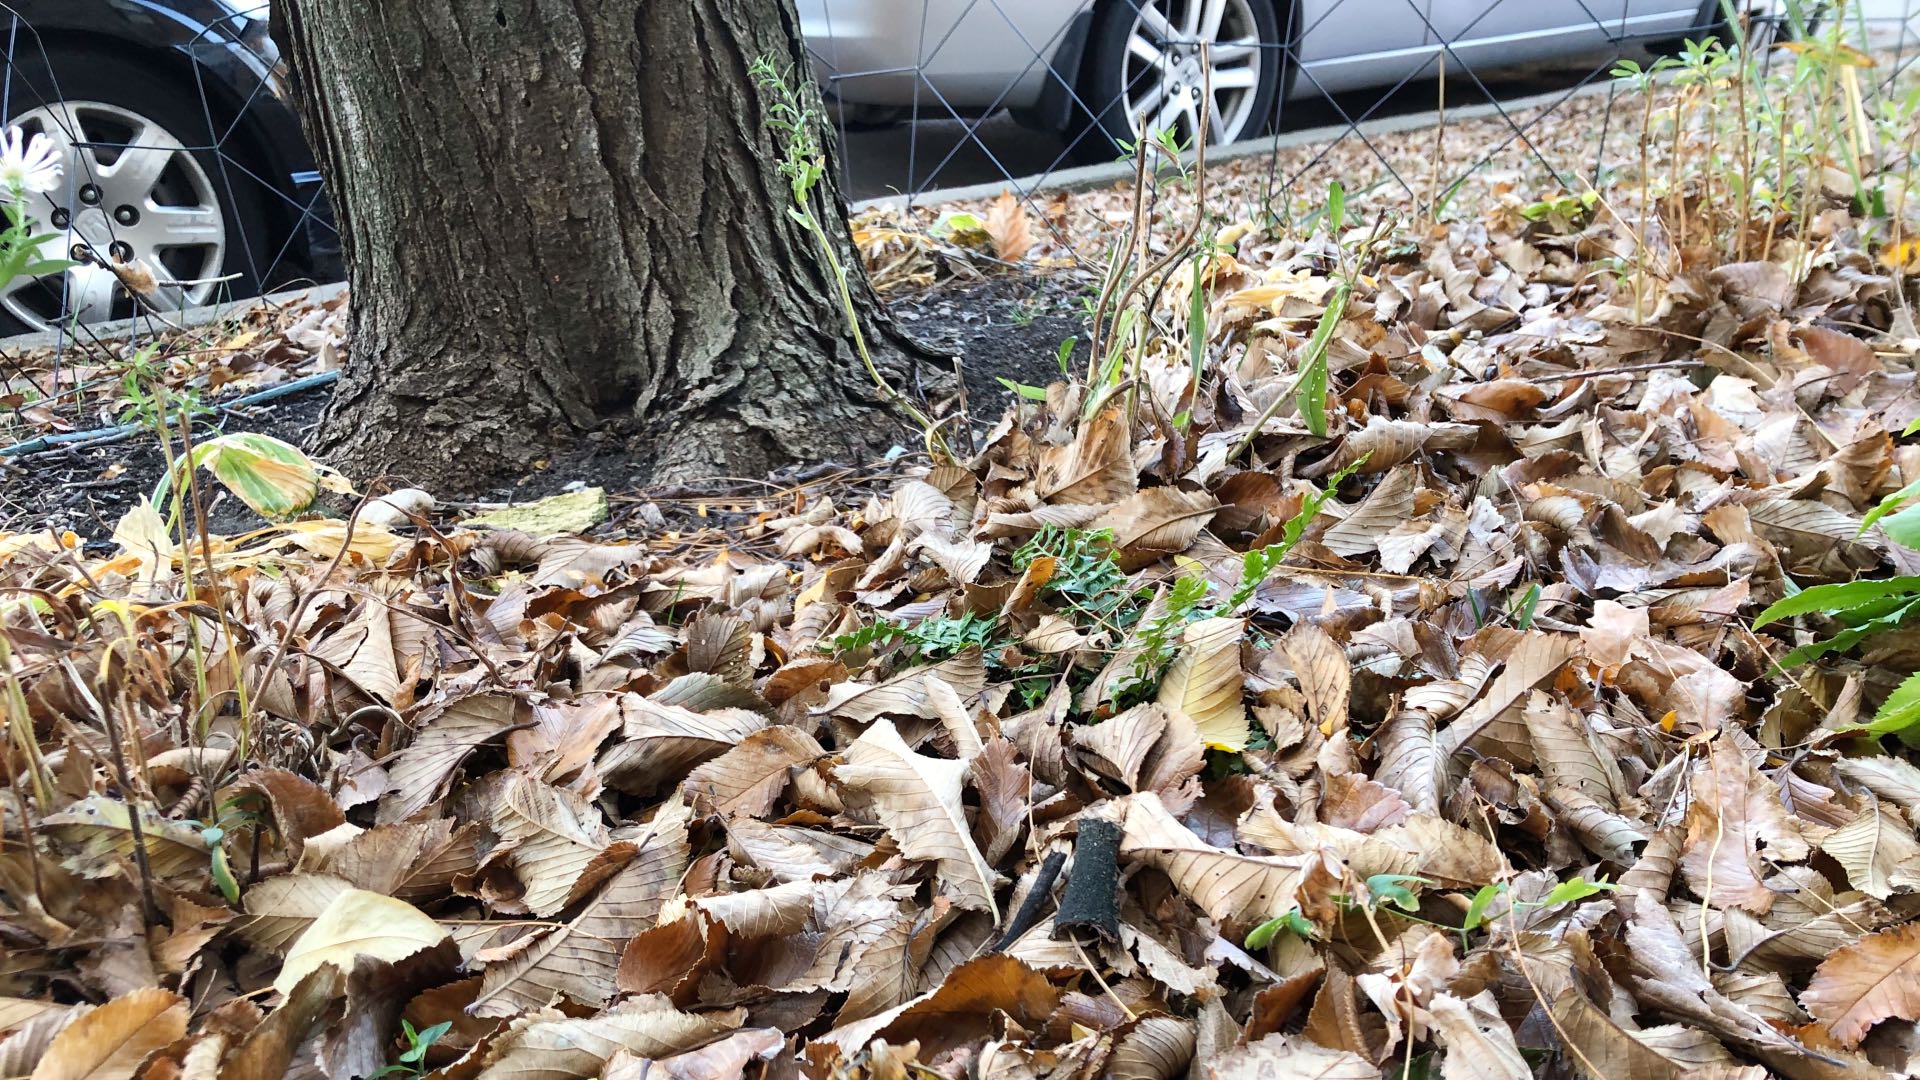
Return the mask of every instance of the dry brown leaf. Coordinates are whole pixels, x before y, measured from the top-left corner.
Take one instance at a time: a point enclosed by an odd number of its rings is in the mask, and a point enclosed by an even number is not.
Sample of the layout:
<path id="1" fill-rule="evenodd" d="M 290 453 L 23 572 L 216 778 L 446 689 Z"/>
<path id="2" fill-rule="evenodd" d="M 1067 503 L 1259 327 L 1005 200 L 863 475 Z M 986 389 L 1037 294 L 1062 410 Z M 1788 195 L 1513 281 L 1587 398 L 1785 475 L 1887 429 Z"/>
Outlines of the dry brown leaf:
<path id="1" fill-rule="evenodd" d="M 523 887 L 516 903 L 539 917 L 550 916 L 568 903 L 576 883 L 589 864 L 609 845 L 610 839 L 596 803 L 577 793 L 548 784 L 529 773 L 518 771 L 510 772 L 491 810 L 490 827 L 497 841 L 486 857 L 488 865 L 503 860 Z"/>
<path id="2" fill-rule="evenodd" d="M 304 976 L 328 964 L 350 973 L 358 956 L 367 956 L 392 963 L 436 944 L 448 936 L 446 930 L 417 908 L 405 902 L 363 890 L 349 889 L 336 896 L 291 945 L 273 985 L 278 992 L 289 995 Z"/>
<path id="3" fill-rule="evenodd" d="M 1912 923 L 1870 935 L 1838 951 L 1818 966 L 1808 987 L 1800 996 L 1800 1004 L 1826 1027 L 1835 1041 L 1848 1048 L 1858 1046 L 1873 1026 L 1888 1019 L 1920 1020 L 1920 923 Z"/>
<path id="4" fill-rule="evenodd" d="M 1157 704 L 1146 703 L 1096 724 L 1078 724 L 1069 729 L 1073 744 L 1094 757 L 1094 764 L 1101 772 L 1124 783 L 1129 791 L 1140 790 L 1139 777 L 1140 771 L 1149 754 L 1161 739 L 1168 722 L 1167 710 Z"/>
<path id="5" fill-rule="evenodd" d="M 247 916 L 236 924 L 238 934 L 256 947 L 283 954 L 293 943 L 334 901 L 355 887 L 355 883 L 332 875 L 313 873 L 293 873 L 268 878 L 249 888 L 243 898 Z"/>
<path id="6" fill-rule="evenodd" d="M 834 769 L 835 775 L 845 786 L 865 797 L 907 857 L 936 863 L 940 881 L 961 907 L 990 912 L 997 924 L 999 917 L 994 891 L 995 875 L 975 846 L 961 801 L 967 766 L 964 762 L 933 758 L 915 752 L 905 744 L 890 720 L 877 720 L 847 751 L 845 763 Z"/>
<path id="7" fill-rule="evenodd" d="M 1120 853 L 1161 869 L 1180 891 L 1214 919 L 1255 925 L 1301 906 L 1300 889 L 1319 860 L 1318 854 L 1288 858 L 1247 856 L 1208 844 L 1172 816 L 1156 794 L 1144 793 L 1128 797 Z"/>
<path id="8" fill-rule="evenodd" d="M 1010 191 L 1003 190 L 990 206 L 984 218 L 984 227 L 992 243 L 995 256 L 1002 261 L 1013 263 L 1021 262 L 1034 243 L 1025 204 Z"/>
<path id="9" fill-rule="evenodd" d="M 1112 1057 L 1107 1061 L 1108 1076 L 1116 1080 L 1169 1080 L 1184 1075 L 1194 1056 L 1197 1032 L 1195 1022 L 1170 1016 L 1143 1016 L 1117 1037 Z"/>
<path id="10" fill-rule="evenodd" d="M 4 1038 L 0 1038 L 0 1076 L 15 1077 L 28 1077 L 36 1064 L 45 1056 L 47 1049 L 61 1032 L 95 1007 L 87 1005 L 80 1005 L 41 1014 L 10 1028 Z"/>
<path id="11" fill-rule="evenodd" d="M 664 1058 L 698 1048 L 740 1027 L 746 1017 L 745 1008 L 694 1015 L 676 1010 L 663 995 L 641 995 L 591 1017 L 570 1017 L 550 1008 L 536 1011 L 517 1021 L 489 1047 L 483 1068 L 477 1074 L 477 1080 L 567 1080 L 600 1075 L 603 1066 L 621 1051 L 644 1058 Z"/>
<path id="12" fill-rule="evenodd" d="M 1372 491 L 1342 519 L 1327 530 L 1320 540 L 1330 550 L 1344 557 L 1352 557 L 1372 551 L 1398 526 L 1412 517 L 1419 470 L 1409 467 L 1390 471 Z"/>
<path id="13" fill-rule="evenodd" d="M 1026 823 L 1031 802 L 1033 780 L 1030 770 L 1018 761 L 1017 749 L 1010 739 L 998 737 L 986 742 L 980 754 L 972 763 L 972 778 L 980 800 L 980 812 L 975 819 L 974 834 L 983 857 L 989 866 L 998 865 L 1019 839 Z"/>
<path id="14" fill-rule="evenodd" d="M 1916 841 L 1913 829 L 1895 814 L 1876 807 L 1871 808 L 1850 824 L 1835 830 L 1820 841 L 1819 846 L 1846 870 L 1849 882 L 1857 889 L 1881 900 L 1889 898 L 1897 887 L 1909 889 L 1920 882 L 1920 841 Z"/>
<path id="15" fill-rule="evenodd" d="M 622 1049 L 610 1058 L 601 1073 L 601 1080 L 729 1080 L 748 1075 L 751 1063 L 772 1061 L 786 1044 L 786 1036 L 776 1028 L 758 1027 L 739 1030 L 701 1048 L 658 1059 L 650 1058 Z"/>
<path id="16" fill-rule="evenodd" d="M 1331 737 L 1347 727 L 1349 700 L 1351 696 L 1352 671 L 1345 650 L 1315 623 L 1301 623 L 1281 639 L 1280 646 L 1295 674 L 1315 721 L 1326 736 Z"/>
<path id="17" fill-rule="evenodd" d="M 687 770 L 734 747 L 751 734 L 769 725 L 766 715 L 744 708 L 717 708 L 707 711 L 634 695 L 622 695 L 622 734 L 600 757 L 599 769 L 609 782 L 640 795 L 669 787 L 686 775 Z"/>
<path id="18" fill-rule="evenodd" d="M 1122 569 L 1134 570 L 1188 550 L 1200 532 L 1217 512 L 1219 504 L 1214 497 L 1204 492 L 1189 492 L 1169 487 L 1156 487 L 1141 490 L 1110 508 L 1090 527 L 1112 530 L 1114 552 Z"/>
<path id="19" fill-rule="evenodd" d="M 685 796 L 698 815 L 717 814 L 727 817 L 765 815 L 788 786 L 790 771 L 820 759 L 826 752 L 812 735 L 797 727 L 781 725 L 754 732 L 733 748 L 692 770 L 682 785 Z"/>
<path id="20" fill-rule="evenodd" d="M 1532 1080 L 1533 1071 L 1515 1043 L 1513 1031 L 1486 994 L 1483 1001 L 1468 1002 L 1447 993 L 1437 993 L 1428 1004 L 1434 1032 L 1446 1048 L 1441 1071 L 1445 1080 Z"/>
<path id="21" fill-rule="evenodd" d="M 178 995 L 157 989 L 137 990 L 114 999 L 76 1018 L 55 1036 L 31 1073 L 31 1080 L 130 1080 L 147 1056 L 186 1035 L 189 1013 L 188 1002 Z"/>
<path id="22" fill-rule="evenodd" d="M 608 880 L 569 922 L 519 942 L 511 955 L 487 966 L 482 990 L 470 1011 L 479 1016 L 511 1016 L 526 1010 L 542 1009 L 560 996 L 589 1005 L 602 1005 L 611 995 L 625 942 L 653 924 L 685 872 L 689 857 L 687 830 L 691 815 L 683 800 L 675 799 L 660 808 L 641 837 L 621 843 L 633 845 L 632 859 Z"/>
<path id="23" fill-rule="evenodd" d="M 287 1075 L 295 1053 L 308 1038 L 327 1010 L 345 991 L 350 972 L 333 965 L 325 965 L 306 975 L 264 1021 L 251 1029 L 220 1065 L 219 1080 L 249 1080 L 259 1077 Z"/>
<path id="24" fill-rule="evenodd" d="M 481 694 L 453 701 L 420 719 L 415 737 L 388 768 L 388 793 L 380 802 L 377 819 L 382 823 L 405 821 L 445 794 L 454 774 L 464 760 L 479 747 L 506 734 L 523 722 L 528 710 L 517 696 L 506 694 Z"/>
<path id="25" fill-rule="evenodd" d="M 814 715 L 828 715 L 855 722 L 869 721 L 884 715 L 938 719 L 938 711 L 928 699 L 926 683 L 930 680 L 943 681 L 956 691 L 963 703 L 977 699 L 985 683 L 985 665 L 979 647 L 969 647 L 948 660 L 929 666 L 913 668 L 878 684 L 842 683 L 831 688 L 826 703 L 813 710 Z"/>
<path id="26" fill-rule="evenodd" d="M 1681 867 L 1690 888 L 1713 907 L 1735 906 L 1763 914 L 1774 904 L 1775 894 L 1764 882 L 1771 874 L 1770 866 L 1805 859 L 1809 851 L 1797 824 L 1782 804 L 1780 787 L 1758 772 L 1739 748 L 1719 739 L 1693 770 Z"/>
<path id="27" fill-rule="evenodd" d="M 307 840 L 340 826 L 346 819 L 338 805 L 317 783 L 282 769 L 254 769 L 244 774 L 221 799 L 237 799 L 243 809 L 265 810 L 286 844 L 288 856 L 297 863 Z"/>
<path id="28" fill-rule="evenodd" d="M 99 877 L 118 872 L 124 859 L 130 866 L 134 850 L 132 815 L 127 804 L 101 795 L 90 795 L 59 812 L 43 818 L 41 832 L 69 854 L 64 861 L 68 868 L 89 877 Z M 162 819 L 148 806 L 141 806 L 140 817 L 148 867 L 157 878 L 205 876 L 209 865 L 209 851 L 200 831 L 187 823 Z"/>
<path id="29" fill-rule="evenodd" d="M 481 828 L 476 822 L 458 826 L 450 819 L 439 819 L 383 825 L 347 836 L 327 834 L 308 843 L 301 867 L 343 879 L 354 886 L 417 903 L 447 896 L 456 879 L 472 873 L 477 864 L 475 845 Z"/>
<path id="30" fill-rule="evenodd" d="M 1010 956 L 988 955 L 958 965 L 936 989 L 886 1012 L 835 1028 L 819 1040 L 852 1053 L 878 1036 L 896 1044 L 916 1039 L 930 1056 L 948 1048 L 973 1042 L 986 1035 L 998 1012 L 1022 1025 L 1038 1025 L 1053 1013 L 1061 996 L 1045 977 Z"/>
<path id="31" fill-rule="evenodd" d="M 1380 1080 L 1381 1070 L 1360 1055 L 1350 1051 L 1329 1049 L 1301 1037 L 1275 1033 L 1241 1047 L 1237 1047 L 1214 1059 L 1201 1061 L 1202 1076 L 1207 1080 L 1365 1080 Z"/>
<path id="32" fill-rule="evenodd" d="M 1550 682 L 1577 652 L 1581 641 L 1572 635 L 1535 632 L 1526 634 L 1507 657 L 1500 674 L 1487 685 L 1484 693 L 1453 720 L 1440 736 L 1451 753 L 1465 746 L 1524 764 L 1533 763 L 1532 743 L 1523 716 L 1525 703 L 1533 689 Z"/>
<path id="33" fill-rule="evenodd" d="M 1552 1015 L 1569 1043 L 1580 1051 L 1569 1056 L 1586 1080 L 1681 1080 L 1686 1074 L 1682 1068 L 1645 1044 L 1571 985 L 1559 993 L 1552 1006 Z"/>
<path id="34" fill-rule="evenodd" d="M 1137 479 L 1130 452 L 1130 438 L 1123 408 L 1112 405 L 1083 423 L 1071 445 L 1046 447 L 1041 451 L 1037 471 L 1036 493 L 1047 502 L 1092 506 L 1102 506 L 1118 502 L 1136 491 Z"/>

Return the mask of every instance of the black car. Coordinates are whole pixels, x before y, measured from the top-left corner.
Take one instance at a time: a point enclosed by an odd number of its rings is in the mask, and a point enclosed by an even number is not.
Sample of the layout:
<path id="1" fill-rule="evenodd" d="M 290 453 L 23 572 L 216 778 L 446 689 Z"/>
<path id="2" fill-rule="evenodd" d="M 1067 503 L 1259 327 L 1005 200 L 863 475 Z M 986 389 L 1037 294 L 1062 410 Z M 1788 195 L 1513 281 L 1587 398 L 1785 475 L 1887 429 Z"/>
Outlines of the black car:
<path id="1" fill-rule="evenodd" d="M 65 256 L 80 263 L 64 274 L 13 281 L 0 290 L 0 333 L 133 315 L 136 302 L 126 285 L 145 279 L 116 271 L 108 262 L 143 265 L 157 280 L 145 303 L 163 309 L 250 295 L 295 281 L 339 278 L 339 247 L 314 164 L 286 95 L 282 67 L 268 33 L 266 0 L 8 0 L 0 5 L 0 43 L 7 71 L 0 107 L 8 123 L 55 140 L 66 161 L 59 190 L 30 198 L 34 218 L 62 235 Z"/>

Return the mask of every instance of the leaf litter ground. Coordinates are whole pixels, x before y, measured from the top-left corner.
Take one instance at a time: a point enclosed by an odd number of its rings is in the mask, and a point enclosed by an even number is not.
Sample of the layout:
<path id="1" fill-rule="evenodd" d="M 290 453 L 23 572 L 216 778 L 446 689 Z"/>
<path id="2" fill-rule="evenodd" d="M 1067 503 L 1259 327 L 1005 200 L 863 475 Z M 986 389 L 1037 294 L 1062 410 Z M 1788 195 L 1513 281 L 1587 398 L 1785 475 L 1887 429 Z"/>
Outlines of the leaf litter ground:
<path id="1" fill-rule="evenodd" d="M 547 536 L 361 513 L 180 542 L 135 514 L 106 556 L 47 531 L 1 537 L 8 747 L 0 873 L 0 1075 L 18 1076 L 863 1077 L 1875 1076 L 1913 1073 L 1920 1048 L 1920 766 L 1851 730 L 1916 662 L 1910 633 L 1884 634 L 1858 656 L 1782 673 L 1773 663 L 1823 624 L 1750 622 L 1793 584 L 1920 570 L 1864 512 L 1920 473 L 1920 451 L 1896 438 L 1917 416 L 1909 287 L 1840 198 L 1766 259 L 1674 252 L 1644 291 L 1595 271 L 1647 225 L 1593 206 L 1542 213 L 1494 195 L 1474 217 L 1400 230 L 1360 266 L 1327 348 L 1326 436 L 1294 404 L 1312 332 L 1353 250 L 1327 233 L 1238 229 L 1237 244 L 1165 282 L 1113 383 L 1059 382 L 980 429 L 965 461 L 716 495 L 703 517 L 609 537 Z M 874 270 L 936 277 L 983 261 L 964 242 L 867 232 Z M 1114 223 L 1123 194 L 1066 198 L 1060 220 Z M 987 250 L 1046 259 L 1038 224 L 1012 253 L 1003 208 Z M 1192 211 L 1170 198 L 1157 214 L 1164 235 Z M 1204 337 L 1183 338 L 1198 280 Z"/>

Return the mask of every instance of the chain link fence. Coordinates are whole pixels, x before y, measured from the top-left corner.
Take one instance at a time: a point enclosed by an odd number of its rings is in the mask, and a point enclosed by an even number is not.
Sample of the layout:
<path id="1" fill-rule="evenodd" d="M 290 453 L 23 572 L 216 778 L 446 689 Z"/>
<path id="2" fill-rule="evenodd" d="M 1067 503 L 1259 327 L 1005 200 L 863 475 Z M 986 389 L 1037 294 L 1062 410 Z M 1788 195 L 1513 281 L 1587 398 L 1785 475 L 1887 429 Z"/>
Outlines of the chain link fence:
<path id="1" fill-rule="evenodd" d="M 1729 33 L 1724 7 L 1681 0 L 797 0 L 810 54 L 838 132 L 847 189 L 920 208 L 957 183 L 1002 187 L 1029 201 L 1085 163 L 1111 162 L 1142 131 L 1189 145 L 1204 131 L 1215 160 L 1237 159 L 1235 177 L 1219 190 L 1243 214 L 1298 217 L 1333 180 L 1429 209 L 1457 199 L 1470 178 L 1582 189 L 1636 150 L 1631 98 L 1609 74 L 1618 58 L 1672 54 L 1684 39 Z M 155 332 L 182 308 L 340 276 L 339 244 L 313 162 L 288 103 L 263 4 L 176 0 L 139 5 L 17 0 L 0 6 L 6 66 L 0 109 L 9 122 L 52 139 L 69 163 L 55 190 L 32 194 L 29 209 L 56 234 L 42 250 L 76 264 L 65 272 L 18 280 L 0 294 L 0 330 L 57 329 L 82 335 L 109 319 L 124 336 Z M 1850 42 L 1875 56 L 1868 96 L 1890 87 L 1920 53 L 1919 0 L 1867 0 L 1871 7 L 1840 10 Z M 1739 11 L 1739 32 L 1756 42 L 1784 40 L 1799 20 L 1769 9 Z M 1446 124 L 1471 118 L 1499 135 L 1454 142 Z M 1436 127 L 1432 138 L 1403 134 L 1420 125 Z"/>
<path id="2" fill-rule="evenodd" d="M 183 309 L 341 277 L 339 245 L 317 171 L 285 94 L 281 66 L 268 34 L 264 4 L 214 4 L 206 0 L 140 5 L 23 0 L 0 6 L 0 40 L 5 44 L 5 80 L 0 85 L 0 113 L 26 136 L 49 139 L 63 166 L 57 184 L 27 193 L 27 210 L 45 237 L 39 256 L 72 264 L 62 272 L 23 275 L 0 290 L 0 331 L 54 330 L 81 337 L 108 332 L 131 337 L 166 329 Z"/>
<path id="3" fill-rule="evenodd" d="M 1082 163 L 1114 160 L 1137 133 L 1171 132 L 1183 147 L 1205 126 L 1212 159 L 1240 162 L 1226 188 L 1236 214 L 1294 219 L 1321 200 L 1331 179 L 1355 189 L 1388 189 L 1400 201 L 1428 211 L 1447 205 L 1473 180 L 1579 191 L 1598 185 L 1638 148 L 1639 103 L 1611 74 L 1624 57 L 1651 68 L 1658 57 L 1681 55 L 1687 40 L 1747 41 L 1763 68 L 1791 59 L 1793 46 L 1773 48 L 1838 16 L 1846 43 L 1875 59 L 1860 109 L 1892 86 L 1920 52 L 1920 22 L 1911 0 L 1873 0 L 1836 8 L 1691 6 L 1680 0 L 1025 0 L 800 0 L 811 56 L 837 126 L 849 190 L 910 211 L 937 203 L 955 185 L 1014 192 L 1042 222 L 1053 222 L 1035 196 L 1048 188 L 1088 182 Z M 1454 139 L 1447 124 L 1476 121 L 1476 138 Z M 1189 94 L 1186 104 L 1169 105 L 1169 94 Z"/>

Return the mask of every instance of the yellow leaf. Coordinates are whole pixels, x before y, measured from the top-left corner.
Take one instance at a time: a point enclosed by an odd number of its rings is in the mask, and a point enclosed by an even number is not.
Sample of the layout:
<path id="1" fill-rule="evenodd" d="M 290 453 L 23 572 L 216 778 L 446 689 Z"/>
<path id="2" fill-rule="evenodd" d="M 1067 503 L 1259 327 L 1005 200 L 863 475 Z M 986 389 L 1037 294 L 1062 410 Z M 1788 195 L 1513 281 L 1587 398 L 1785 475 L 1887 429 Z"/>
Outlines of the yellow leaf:
<path id="1" fill-rule="evenodd" d="M 1185 714 L 1208 747 L 1233 752 L 1244 750 L 1248 741 L 1247 714 L 1242 700 L 1243 680 L 1240 656 L 1240 641 L 1244 632 L 1244 619 L 1214 618 L 1197 621 L 1185 628 L 1183 648 L 1169 668 L 1159 692 L 1158 702 L 1170 711 Z"/>
<path id="2" fill-rule="evenodd" d="M 446 931 L 428 916 L 407 902 L 356 888 L 339 894 L 294 943 L 273 986 L 284 995 L 290 992 L 306 974 L 330 963 L 350 973 L 356 957 L 366 955 L 392 963 L 436 944 L 446 937 Z"/>

